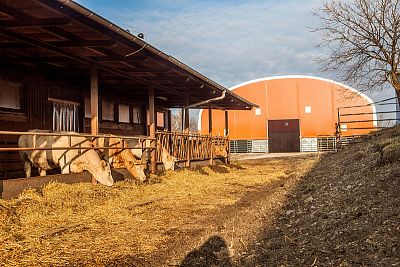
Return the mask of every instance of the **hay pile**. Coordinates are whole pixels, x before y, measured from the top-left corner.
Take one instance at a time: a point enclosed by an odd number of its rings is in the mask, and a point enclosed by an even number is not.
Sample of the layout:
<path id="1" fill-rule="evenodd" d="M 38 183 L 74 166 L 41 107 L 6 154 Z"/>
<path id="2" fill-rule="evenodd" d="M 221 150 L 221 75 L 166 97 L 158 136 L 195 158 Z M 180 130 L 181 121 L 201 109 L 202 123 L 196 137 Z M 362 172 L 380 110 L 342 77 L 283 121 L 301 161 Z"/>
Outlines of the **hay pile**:
<path id="1" fill-rule="evenodd" d="M 112 264 L 128 256 L 135 256 L 137 265 L 146 265 L 146 256 L 173 245 L 169 243 L 175 236 L 204 231 L 205 217 L 237 202 L 243 195 L 260 187 L 293 174 L 293 170 L 289 170 L 284 160 L 276 159 L 262 165 L 253 164 L 245 168 L 238 165 L 221 165 L 190 170 L 185 169 L 178 172 L 169 172 L 162 176 L 152 177 L 150 183 L 143 185 L 125 182 L 118 182 L 112 188 L 84 183 L 70 185 L 55 183 L 49 184 L 40 190 L 27 189 L 18 198 L 10 201 L 0 200 L 0 265 L 15 266 L 78 265 L 95 266 Z M 314 158 L 302 159 L 299 170 L 304 172 L 313 164 Z"/>

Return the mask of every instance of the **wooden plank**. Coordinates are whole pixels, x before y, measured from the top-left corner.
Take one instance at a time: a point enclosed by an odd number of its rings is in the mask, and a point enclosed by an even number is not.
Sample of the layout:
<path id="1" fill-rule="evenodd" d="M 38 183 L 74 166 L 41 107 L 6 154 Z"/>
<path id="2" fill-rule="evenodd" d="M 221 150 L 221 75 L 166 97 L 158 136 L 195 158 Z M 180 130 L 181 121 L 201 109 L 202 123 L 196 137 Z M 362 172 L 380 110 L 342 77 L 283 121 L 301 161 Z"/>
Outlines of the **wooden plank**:
<path id="1" fill-rule="evenodd" d="M 91 95 L 91 134 L 94 135 L 98 135 L 99 131 L 98 104 L 98 70 L 95 66 L 91 66 L 91 81 L 90 85 Z M 91 180 L 93 184 L 96 184 L 97 182 L 93 174 Z M 97 141 L 94 141 L 94 145 L 97 146 Z"/>
<path id="2" fill-rule="evenodd" d="M 156 125 L 155 124 L 155 115 L 154 90 L 153 86 L 149 88 L 149 93 L 148 97 L 149 103 L 148 102 L 149 108 L 149 130 L 150 138 L 155 138 Z M 156 152 L 157 151 L 153 150 L 150 153 L 150 157 L 151 173 L 155 173 L 157 168 L 156 161 Z M 150 146 L 157 146 L 157 148 L 159 144 L 154 144 L 154 143 Z"/>
<path id="3" fill-rule="evenodd" d="M 98 135 L 99 126 L 98 103 L 98 71 L 96 67 L 92 67 L 91 70 L 91 87 L 90 85 L 91 93 L 91 134 L 94 135 Z"/>

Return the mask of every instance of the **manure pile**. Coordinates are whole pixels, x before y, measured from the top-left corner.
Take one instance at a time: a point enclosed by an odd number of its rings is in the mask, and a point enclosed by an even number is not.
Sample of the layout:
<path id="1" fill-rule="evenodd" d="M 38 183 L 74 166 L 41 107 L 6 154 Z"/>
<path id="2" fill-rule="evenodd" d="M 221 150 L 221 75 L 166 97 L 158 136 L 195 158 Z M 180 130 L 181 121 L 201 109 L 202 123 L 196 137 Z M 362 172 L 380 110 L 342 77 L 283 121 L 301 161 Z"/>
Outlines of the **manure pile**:
<path id="1" fill-rule="evenodd" d="M 251 266 L 259 265 L 264 266 L 400 266 L 400 127 L 374 133 L 362 139 L 361 143 L 351 145 L 338 153 L 324 155 L 309 173 L 301 180 L 297 186 L 288 196 L 286 204 L 281 211 L 271 227 L 263 229 L 254 243 L 261 245 L 253 246 L 247 256 L 240 259 L 240 265 Z"/>

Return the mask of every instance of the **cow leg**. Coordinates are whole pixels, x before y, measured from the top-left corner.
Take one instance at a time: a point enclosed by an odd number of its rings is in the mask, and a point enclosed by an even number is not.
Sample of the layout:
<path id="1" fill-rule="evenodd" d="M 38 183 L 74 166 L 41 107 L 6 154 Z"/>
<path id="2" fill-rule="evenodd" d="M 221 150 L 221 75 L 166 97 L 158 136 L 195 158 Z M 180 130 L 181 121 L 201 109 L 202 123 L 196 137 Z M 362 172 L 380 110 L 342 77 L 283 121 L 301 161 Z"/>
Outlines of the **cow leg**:
<path id="1" fill-rule="evenodd" d="M 39 172 L 40 176 L 46 176 L 46 169 L 43 169 L 39 167 Z"/>
<path id="2" fill-rule="evenodd" d="M 30 178 L 31 176 L 31 171 L 32 167 L 30 162 L 29 161 L 25 161 L 24 164 L 24 169 L 26 174 L 26 178 Z"/>

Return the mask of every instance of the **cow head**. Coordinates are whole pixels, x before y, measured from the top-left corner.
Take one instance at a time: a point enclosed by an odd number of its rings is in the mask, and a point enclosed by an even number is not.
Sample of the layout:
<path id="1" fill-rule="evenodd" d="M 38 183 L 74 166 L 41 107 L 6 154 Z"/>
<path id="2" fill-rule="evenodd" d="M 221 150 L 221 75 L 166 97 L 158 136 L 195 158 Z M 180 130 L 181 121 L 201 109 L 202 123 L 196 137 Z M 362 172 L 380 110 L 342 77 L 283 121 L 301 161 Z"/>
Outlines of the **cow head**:
<path id="1" fill-rule="evenodd" d="M 96 172 L 95 179 L 102 184 L 109 186 L 112 186 L 114 183 L 111 173 L 111 171 L 110 164 L 107 162 L 103 160 L 102 159 L 100 163 L 100 167 Z"/>
<path id="2" fill-rule="evenodd" d="M 165 162 L 164 160 L 163 163 L 165 170 L 175 170 L 175 166 L 178 161 L 177 158 L 174 157 L 170 155 L 169 155 L 165 158 Z"/>
<path id="3" fill-rule="evenodd" d="M 146 180 L 145 170 L 146 168 L 146 164 L 140 161 L 130 161 L 127 168 L 133 177 L 138 179 L 142 182 Z"/>

